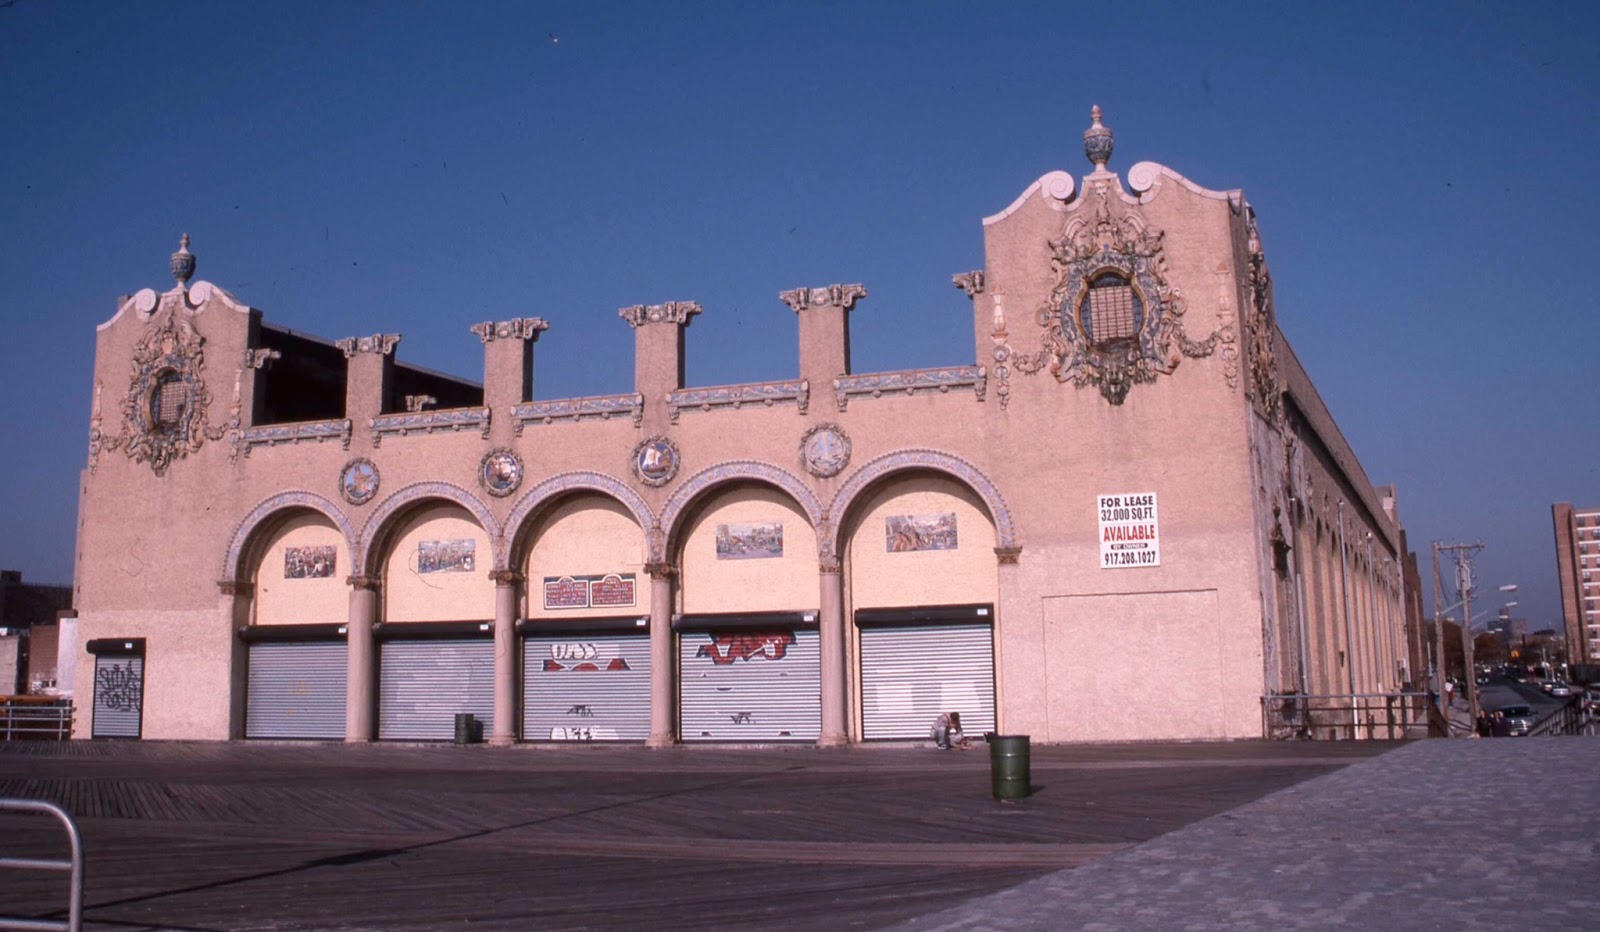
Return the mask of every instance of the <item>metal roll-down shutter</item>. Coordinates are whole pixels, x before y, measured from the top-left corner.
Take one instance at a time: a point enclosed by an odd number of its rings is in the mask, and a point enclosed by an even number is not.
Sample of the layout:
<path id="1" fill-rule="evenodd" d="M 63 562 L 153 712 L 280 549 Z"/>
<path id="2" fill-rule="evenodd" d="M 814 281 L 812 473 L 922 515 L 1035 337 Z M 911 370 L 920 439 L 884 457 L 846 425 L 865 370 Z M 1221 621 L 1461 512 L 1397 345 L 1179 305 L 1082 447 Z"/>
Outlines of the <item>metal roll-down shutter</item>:
<path id="1" fill-rule="evenodd" d="M 748 742 L 815 741 L 820 735 L 820 682 L 819 637 L 814 625 L 815 614 L 786 613 L 780 616 L 709 617 L 685 618 L 680 624 L 680 738 L 686 742 Z"/>
<path id="2" fill-rule="evenodd" d="M 143 639 L 105 639 L 89 641 L 85 648 L 95 656 L 95 673 L 92 703 L 91 737 L 140 738 L 142 734 L 142 717 L 145 643 Z"/>
<path id="3" fill-rule="evenodd" d="M 249 643 L 246 706 L 246 738 L 341 740 L 345 734 L 347 667 L 347 646 L 343 640 L 319 640 L 311 641 L 265 641 Z"/>
<path id="4" fill-rule="evenodd" d="M 470 713 L 487 726 L 493 722 L 494 641 L 487 633 L 476 637 L 422 636 L 422 624 L 397 624 L 380 626 L 379 740 L 451 740 L 454 736 L 454 716 L 458 713 Z M 489 630 L 489 624 L 462 626 L 467 630 Z"/>
<path id="5" fill-rule="evenodd" d="M 942 712 L 959 712 L 966 735 L 973 736 L 996 730 L 996 717 L 992 615 L 989 606 L 959 606 L 946 608 L 859 611 L 863 738 L 867 740 L 927 738 L 933 722 Z"/>
<path id="6" fill-rule="evenodd" d="M 517 627 L 526 635 L 523 645 L 523 739 L 527 741 L 645 741 L 650 735 L 650 641 L 645 619 L 597 620 L 561 626 L 526 620 Z"/>

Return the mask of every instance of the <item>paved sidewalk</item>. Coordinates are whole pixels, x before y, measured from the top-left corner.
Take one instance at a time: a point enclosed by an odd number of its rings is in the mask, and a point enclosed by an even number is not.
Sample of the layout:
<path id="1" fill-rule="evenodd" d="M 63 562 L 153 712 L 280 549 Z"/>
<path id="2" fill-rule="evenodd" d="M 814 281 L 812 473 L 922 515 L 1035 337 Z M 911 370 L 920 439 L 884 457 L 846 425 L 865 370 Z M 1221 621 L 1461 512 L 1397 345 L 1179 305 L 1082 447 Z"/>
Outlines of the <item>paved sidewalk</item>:
<path id="1" fill-rule="evenodd" d="M 1600 916 L 1600 742 L 1586 738 L 1423 741 L 1305 782 L 1081 867 L 1056 873 L 903 925 L 911 930 L 1028 929 L 1138 930 L 1345 929 L 1365 930 L 1592 929 Z"/>

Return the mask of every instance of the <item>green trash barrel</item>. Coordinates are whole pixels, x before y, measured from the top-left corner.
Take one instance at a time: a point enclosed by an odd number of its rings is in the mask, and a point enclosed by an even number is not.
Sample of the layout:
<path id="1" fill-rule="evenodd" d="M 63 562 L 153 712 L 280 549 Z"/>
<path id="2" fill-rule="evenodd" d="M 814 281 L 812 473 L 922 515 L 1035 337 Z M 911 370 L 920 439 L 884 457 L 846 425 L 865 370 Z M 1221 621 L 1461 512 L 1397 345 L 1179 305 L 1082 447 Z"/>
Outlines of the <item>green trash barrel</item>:
<path id="1" fill-rule="evenodd" d="M 1014 736 L 990 735 L 988 739 L 990 753 L 993 794 L 996 800 L 1008 800 L 1024 798 L 1030 795 L 1031 769 L 1029 735 Z"/>
<path id="2" fill-rule="evenodd" d="M 454 744 L 461 745 L 476 743 L 481 732 L 473 714 L 469 713 L 456 713 L 454 717 Z"/>

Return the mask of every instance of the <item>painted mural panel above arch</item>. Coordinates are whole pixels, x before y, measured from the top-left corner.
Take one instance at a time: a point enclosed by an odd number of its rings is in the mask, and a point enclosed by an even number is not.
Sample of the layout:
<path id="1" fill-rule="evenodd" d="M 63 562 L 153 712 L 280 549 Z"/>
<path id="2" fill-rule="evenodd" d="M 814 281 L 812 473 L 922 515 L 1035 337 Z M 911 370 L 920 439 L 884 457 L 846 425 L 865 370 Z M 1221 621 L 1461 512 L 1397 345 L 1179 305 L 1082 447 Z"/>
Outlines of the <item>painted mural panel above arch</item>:
<path id="1" fill-rule="evenodd" d="M 818 540 L 808 517 L 788 492 L 761 485 L 743 483 L 719 488 L 698 502 L 683 524 L 674 556 L 682 569 L 679 579 L 683 598 L 681 609 L 685 614 L 815 610 L 818 597 Z"/>
<path id="2" fill-rule="evenodd" d="M 998 569 L 994 552 L 996 532 L 981 498 L 968 485 L 944 475 L 923 472 L 897 475 L 889 481 L 878 483 L 858 497 L 841 530 L 850 569 L 852 607 L 856 608 L 899 607 L 912 597 L 918 605 L 997 603 Z"/>
<path id="3" fill-rule="evenodd" d="M 279 493 L 264 500 L 254 507 L 237 525 L 225 555 L 219 579 L 225 581 L 249 580 L 251 567 L 242 566 L 242 562 L 250 551 L 251 542 L 283 518 L 285 513 L 305 510 L 319 514 L 335 527 L 341 539 L 341 555 L 346 561 L 345 566 L 355 567 L 354 555 L 358 540 L 354 528 L 341 508 L 330 499 L 312 492 L 298 490 Z"/>
<path id="4" fill-rule="evenodd" d="M 941 451 L 926 449 L 910 449 L 883 455 L 864 464 L 841 485 L 827 511 L 833 520 L 828 532 L 836 536 L 824 543 L 830 553 L 839 553 L 839 517 L 847 516 L 867 489 L 887 477 L 900 472 L 921 470 L 942 473 L 959 481 L 971 489 L 982 503 L 994 528 L 994 549 L 1014 553 L 1020 549 L 1012 515 L 997 487 L 981 470 L 965 460 Z"/>
<path id="5" fill-rule="evenodd" d="M 287 624 L 343 623 L 347 619 L 349 592 L 343 573 L 349 562 L 349 551 L 337 526 L 323 514 L 302 510 L 277 523 L 264 535 L 249 578 L 254 581 L 254 609 L 252 623 L 260 625 Z"/>
<path id="6" fill-rule="evenodd" d="M 382 552 L 372 556 L 382 569 L 382 620 L 389 622 L 485 621 L 494 617 L 494 584 L 487 578 L 493 551 L 490 533 L 472 518 L 471 514 L 455 502 L 430 500 L 404 512 L 383 539 Z"/>

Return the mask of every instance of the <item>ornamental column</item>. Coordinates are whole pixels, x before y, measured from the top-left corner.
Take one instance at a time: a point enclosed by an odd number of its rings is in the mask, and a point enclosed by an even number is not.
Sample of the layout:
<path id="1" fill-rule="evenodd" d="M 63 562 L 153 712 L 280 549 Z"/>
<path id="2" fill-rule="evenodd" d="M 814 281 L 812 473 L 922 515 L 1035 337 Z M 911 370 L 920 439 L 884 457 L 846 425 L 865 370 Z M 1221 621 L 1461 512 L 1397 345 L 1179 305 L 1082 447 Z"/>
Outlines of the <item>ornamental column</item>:
<path id="1" fill-rule="evenodd" d="M 491 411 L 490 428 L 492 441 L 497 444 L 508 444 L 512 441 L 514 432 L 510 415 L 515 406 L 532 400 L 534 375 L 534 346 L 540 334 L 548 329 L 548 323 L 543 318 L 531 317 L 498 322 L 485 322 L 474 325 L 469 329 L 484 343 L 484 406 Z"/>
<path id="2" fill-rule="evenodd" d="M 819 564 L 820 604 L 819 632 L 820 642 L 821 729 L 818 744 L 823 747 L 835 747 L 847 744 L 846 716 L 848 683 L 846 673 L 841 564 L 838 557 L 830 554 L 822 557 Z"/>
<path id="3" fill-rule="evenodd" d="M 494 570 L 489 575 L 496 587 L 495 594 L 493 691 L 493 720 L 488 743 L 493 746 L 509 746 L 515 742 L 515 659 L 516 655 L 515 628 L 517 611 L 518 589 L 524 578 L 522 574 L 511 570 Z"/>
<path id="4" fill-rule="evenodd" d="M 628 322 L 635 332 L 635 392 L 643 396 L 644 410 L 642 421 L 647 432 L 664 431 L 670 421 L 667 411 L 667 395 L 685 387 L 684 352 L 685 332 L 694 317 L 703 311 L 698 303 L 690 302 L 668 302 L 656 305 L 640 305 L 619 309 L 619 316 Z"/>
<path id="5" fill-rule="evenodd" d="M 816 288 L 799 288 L 781 292 L 778 298 L 794 310 L 799 319 L 800 376 L 814 386 L 827 387 L 840 377 L 851 373 L 848 314 L 856 302 L 867 295 L 867 289 L 862 284 L 835 284 Z"/>
<path id="6" fill-rule="evenodd" d="M 651 580 L 650 645 L 650 732 L 647 747 L 659 748 L 672 746 L 676 741 L 674 722 L 674 688 L 671 625 L 673 600 L 672 579 L 677 573 L 677 568 L 667 563 L 647 563 L 644 568 Z"/>
<path id="7" fill-rule="evenodd" d="M 347 361 L 345 409 L 345 417 L 351 421 L 352 437 L 358 447 L 371 441 L 373 418 L 390 410 L 394 385 L 395 350 L 402 335 L 380 333 L 365 337 L 355 337 L 336 341 L 335 345 L 342 351 Z"/>
<path id="8" fill-rule="evenodd" d="M 351 589 L 347 621 L 347 688 L 345 741 L 355 743 L 371 741 L 374 737 L 375 669 L 374 625 L 377 619 L 378 591 L 381 581 L 377 576 L 353 575 L 346 579 Z"/>

